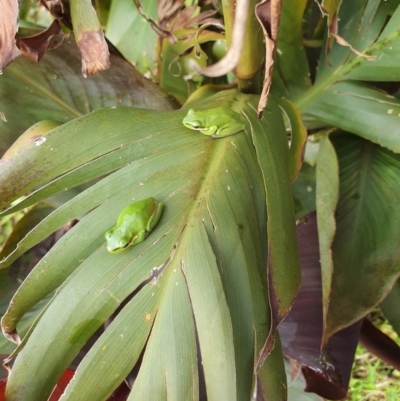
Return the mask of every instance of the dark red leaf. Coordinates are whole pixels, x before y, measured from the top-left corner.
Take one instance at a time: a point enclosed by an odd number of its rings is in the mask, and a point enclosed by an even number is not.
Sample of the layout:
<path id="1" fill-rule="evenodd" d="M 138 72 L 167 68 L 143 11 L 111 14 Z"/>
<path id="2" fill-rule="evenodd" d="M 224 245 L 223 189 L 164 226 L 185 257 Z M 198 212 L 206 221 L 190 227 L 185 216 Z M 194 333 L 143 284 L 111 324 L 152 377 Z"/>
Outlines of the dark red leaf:
<path id="1" fill-rule="evenodd" d="M 279 327 L 279 332 L 281 337 L 284 354 L 288 357 L 297 361 L 303 365 L 303 373 L 307 382 L 306 391 L 314 392 L 323 397 L 333 400 L 343 399 L 346 395 L 359 334 L 361 321 L 339 332 L 332 337 L 325 348 L 321 350 L 321 345 L 323 329 L 321 273 L 316 213 L 314 212 L 306 216 L 304 223 L 298 226 L 297 230 L 302 277 L 302 284 L 298 295 L 291 310 Z"/>
<path id="2" fill-rule="evenodd" d="M 392 340 L 387 335 L 382 332 L 371 323 L 368 319 L 364 319 L 361 330 L 360 339 L 360 343 L 369 351 L 377 356 L 381 359 L 386 363 L 392 365 L 395 369 L 400 370 L 400 347 Z"/>

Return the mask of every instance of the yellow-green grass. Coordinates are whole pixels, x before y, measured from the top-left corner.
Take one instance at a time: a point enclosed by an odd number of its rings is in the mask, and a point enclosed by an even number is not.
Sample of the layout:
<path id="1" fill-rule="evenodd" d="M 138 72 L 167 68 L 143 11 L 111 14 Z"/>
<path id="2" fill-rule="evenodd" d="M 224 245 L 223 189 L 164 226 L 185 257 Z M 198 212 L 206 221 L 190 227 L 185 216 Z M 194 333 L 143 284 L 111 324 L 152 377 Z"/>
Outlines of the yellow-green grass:
<path id="1" fill-rule="evenodd" d="M 400 401 L 400 372 L 383 362 L 377 357 L 370 353 L 363 347 L 359 345 L 357 349 L 349 387 L 349 392 L 346 400 L 357 401 Z M 400 338 L 392 328 L 379 310 L 375 310 L 371 315 L 371 321 L 400 346 Z"/>

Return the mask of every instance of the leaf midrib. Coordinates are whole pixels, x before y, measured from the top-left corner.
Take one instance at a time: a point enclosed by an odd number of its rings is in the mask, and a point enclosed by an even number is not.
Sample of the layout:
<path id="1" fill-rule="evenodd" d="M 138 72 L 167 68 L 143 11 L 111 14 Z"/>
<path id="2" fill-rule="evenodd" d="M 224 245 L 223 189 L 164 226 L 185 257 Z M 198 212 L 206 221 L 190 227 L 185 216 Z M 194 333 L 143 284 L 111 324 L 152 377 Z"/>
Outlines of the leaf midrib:
<path id="1" fill-rule="evenodd" d="M 350 213 L 354 216 L 350 218 L 352 222 L 351 226 L 347 228 L 347 233 L 346 238 L 350 241 L 357 242 L 360 232 L 362 220 L 362 216 L 365 212 L 368 200 L 368 196 L 371 178 L 371 166 L 373 161 L 374 151 L 374 146 L 372 143 L 363 141 L 360 148 L 360 160 L 357 166 L 359 173 L 358 181 L 356 187 L 356 193 L 360 194 L 359 200 Z M 352 253 L 354 253 L 354 249 L 350 247 L 347 249 L 352 249 Z M 347 201 L 345 198 L 343 201 Z"/>

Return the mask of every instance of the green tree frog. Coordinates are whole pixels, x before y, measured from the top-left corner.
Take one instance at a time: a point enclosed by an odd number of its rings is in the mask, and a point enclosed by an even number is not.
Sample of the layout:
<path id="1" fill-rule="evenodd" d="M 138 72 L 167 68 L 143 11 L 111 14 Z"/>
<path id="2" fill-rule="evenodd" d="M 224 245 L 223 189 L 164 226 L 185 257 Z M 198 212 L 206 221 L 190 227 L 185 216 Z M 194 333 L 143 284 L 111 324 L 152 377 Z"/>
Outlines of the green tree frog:
<path id="1" fill-rule="evenodd" d="M 155 200 L 155 199 L 151 197 L 133 203 L 123 209 L 118 218 L 116 225 L 105 233 L 105 237 L 107 242 L 107 250 L 111 253 L 116 253 L 121 251 L 132 245 L 138 244 L 144 240 L 156 225 L 160 218 L 163 210 L 164 204 Z"/>
<path id="2" fill-rule="evenodd" d="M 217 138 L 235 134 L 245 129 L 245 127 L 242 116 L 236 112 L 227 107 L 220 107 L 204 110 L 199 110 L 189 109 L 188 113 L 182 121 L 184 126 L 190 129 L 200 131 L 202 134 L 211 136 Z"/>

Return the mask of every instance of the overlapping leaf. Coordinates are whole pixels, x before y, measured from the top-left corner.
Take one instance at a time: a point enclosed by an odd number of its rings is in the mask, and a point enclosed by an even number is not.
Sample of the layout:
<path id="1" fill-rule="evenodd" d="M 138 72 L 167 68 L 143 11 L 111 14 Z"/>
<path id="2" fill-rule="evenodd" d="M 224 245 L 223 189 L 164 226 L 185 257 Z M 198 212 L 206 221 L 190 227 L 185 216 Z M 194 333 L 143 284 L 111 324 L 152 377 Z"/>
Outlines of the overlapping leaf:
<path id="1" fill-rule="evenodd" d="M 397 153 L 400 153 L 400 127 L 399 123 L 400 105 L 400 101 L 392 96 L 363 84 L 354 82 L 339 82 L 325 90 L 315 103 L 303 110 L 303 115 L 305 119 L 313 125 L 317 120 L 317 125 L 332 125 L 360 136 L 379 145 L 383 146 Z"/>
<path id="2" fill-rule="evenodd" d="M 290 183 L 289 160 L 289 155 L 287 151 L 287 139 L 282 135 L 261 136 L 256 134 L 262 131 L 262 122 L 256 118 L 249 110 L 245 108 L 244 113 L 250 124 L 259 165 L 260 165 L 266 190 L 267 207 L 275 212 L 268 215 L 268 265 L 269 297 L 272 313 L 272 327 L 270 335 L 261 352 L 257 367 L 258 369 L 273 347 L 274 339 L 274 333 L 280 321 L 286 316 L 297 293 L 300 285 L 300 271 L 298 259 L 297 242 L 295 234 L 295 223 L 293 214 L 288 211 L 293 211 L 293 200 L 289 188 Z M 266 118 L 265 122 L 268 126 L 270 132 L 279 132 L 285 131 L 281 120 Z M 287 252 L 282 248 L 290 244 L 292 252 Z M 271 114 L 271 109 L 266 109 L 265 113 Z M 275 192 L 273 188 L 280 188 L 279 193 Z"/>
<path id="3" fill-rule="evenodd" d="M 356 0 L 352 1 L 342 1 L 338 17 L 338 33 L 351 47 L 335 41 L 330 52 L 324 55 L 326 49 L 322 48 L 321 58 L 317 76 L 316 85 L 326 85 L 326 81 L 334 82 L 340 79 L 356 79 L 380 81 L 391 81 L 399 78 L 399 71 L 395 66 L 398 61 L 398 54 L 395 50 L 400 44 L 399 38 L 396 33 L 400 14 L 400 9 L 394 14 L 382 33 L 381 32 L 389 12 L 389 7 L 386 1 L 364 0 Z"/>
<path id="4" fill-rule="evenodd" d="M 398 244 L 400 237 L 400 216 L 399 212 L 400 190 L 398 179 L 400 172 L 400 156 L 386 149 L 357 137 L 344 135 L 332 138 L 338 156 L 340 173 L 340 190 L 339 201 L 335 216 L 337 227 L 332 249 L 334 265 L 334 271 L 326 324 L 325 342 L 332 333 L 358 320 L 383 299 L 399 275 L 400 255 Z"/>
<path id="5" fill-rule="evenodd" d="M 321 138 L 317 161 L 316 176 L 317 183 L 316 192 L 316 200 L 318 223 L 318 238 L 317 242 L 319 245 L 321 269 L 322 295 L 322 305 L 324 325 L 325 326 L 328 306 L 330 302 L 330 296 L 332 277 L 334 273 L 334 269 L 331 249 L 336 229 L 335 212 L 339 197 L 339 170 L 337 158 L 334 148 L 328 137 Z"/>
<path id="6" fill-rule="evenodd" d="M 282 7 L 281 22 L 280 24 L 275 65 L 273 75 L 273 80 L 272 93 L 278 93 L 288 97 L 294 101 L 309 90 L 311 86 L 311 82 L 309 78 L 309 68 L 305 50 L 302 41 L 302 26 L 303 16 L 307 1 L 301 0 L 293 3 L 283 2 Z"/>
<path id="7" fill-rule="evenodd" d="M 394 12 L 386 26 L 385 25 L 391 9 L 389 4 L 384 1 L 378 2 L 371 0 L 342 1 L 339 16 L 339 35 L 345 39 L 352 47 L 335 42 L 331 50 L 327 55 L 322 51 L 315 83 L 309 91 L 297 99 L 297 104 L 303 114 L 309 128 L 321 127 L 327 124 L 342 128 L 344 130 L 354 133 L 397 152 L 399 148 L 396 131 L 398 127 L 397 121 L 394 117 L 399 104 L 395 99 L 373 88 L 361 83 L 351 83 L 347 80 L 392 81 L 400 79 L 398 65 L 399 61 L 397 49 L 400 44 L 398 32 L 398 23 L 400 16 L 400 6 Z M 381 132 L 383 126 L 387 128 L 387 132 Z"/>

